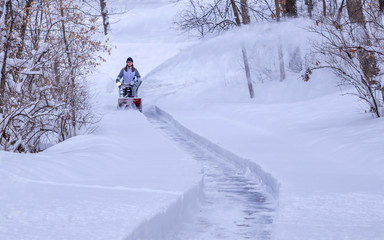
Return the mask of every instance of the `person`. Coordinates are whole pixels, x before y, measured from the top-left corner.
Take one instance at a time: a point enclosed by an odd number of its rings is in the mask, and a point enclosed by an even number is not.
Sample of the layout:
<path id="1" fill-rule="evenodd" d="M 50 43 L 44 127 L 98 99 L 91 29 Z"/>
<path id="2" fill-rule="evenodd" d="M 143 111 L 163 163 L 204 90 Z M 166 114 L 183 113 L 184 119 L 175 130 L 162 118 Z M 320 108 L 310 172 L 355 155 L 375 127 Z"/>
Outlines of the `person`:
<path id="1" fill-rule="evenodd" d="M 139 71 L 134 67 L 133 63 L 133 59 L 129 56 L 126 62 L 126 65 L 120 72 L 116 80 L 116 83 L 119 88 L 123 85 L 124 86 L 125 86 L 123 95 L 127 95 L 127 88 L 131 88 L 132 92 L 132 96 L 137 97 L 138 93 L 138 89 L 141 83 L 141 77 Z"/>

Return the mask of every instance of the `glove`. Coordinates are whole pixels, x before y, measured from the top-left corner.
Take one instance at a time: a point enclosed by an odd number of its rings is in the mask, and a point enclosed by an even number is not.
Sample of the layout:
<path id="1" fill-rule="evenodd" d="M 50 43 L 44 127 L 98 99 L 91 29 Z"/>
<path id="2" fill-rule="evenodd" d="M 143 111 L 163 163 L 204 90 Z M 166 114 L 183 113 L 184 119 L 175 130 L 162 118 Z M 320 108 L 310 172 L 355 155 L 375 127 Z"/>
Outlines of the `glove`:
<path id="1" fill-rule="evenodd" d="M 116 82 L 116 84 L 119 88 L 121 86 L 121 82 Z"/>
<path id="2" fill-rule="evenodd" d="M 128 84 L 133 85 L 135 84 L 135 81 L 132 81 Z"/>

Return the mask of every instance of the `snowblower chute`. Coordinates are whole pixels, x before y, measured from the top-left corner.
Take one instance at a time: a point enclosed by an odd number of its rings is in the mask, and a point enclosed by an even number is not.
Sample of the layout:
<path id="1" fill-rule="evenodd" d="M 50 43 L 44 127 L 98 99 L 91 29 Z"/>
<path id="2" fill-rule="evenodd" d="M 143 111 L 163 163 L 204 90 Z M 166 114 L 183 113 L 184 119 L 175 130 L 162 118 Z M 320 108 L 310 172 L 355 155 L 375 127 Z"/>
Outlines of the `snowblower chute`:
<path id="1" fill-rule="evenodd" d="M 142 109 L 142 99 L 138 97 L 137 96 L 138 89 L 141 84 L 141 81 L 136 82 L 132 82 L 128 84 L 123 84 L 119 82 L 117 84 L 119 87 L 119 91 L 118 108 L 122 109 L 131 108 L 135 108 L 139 110 L 141 113 Z"/>

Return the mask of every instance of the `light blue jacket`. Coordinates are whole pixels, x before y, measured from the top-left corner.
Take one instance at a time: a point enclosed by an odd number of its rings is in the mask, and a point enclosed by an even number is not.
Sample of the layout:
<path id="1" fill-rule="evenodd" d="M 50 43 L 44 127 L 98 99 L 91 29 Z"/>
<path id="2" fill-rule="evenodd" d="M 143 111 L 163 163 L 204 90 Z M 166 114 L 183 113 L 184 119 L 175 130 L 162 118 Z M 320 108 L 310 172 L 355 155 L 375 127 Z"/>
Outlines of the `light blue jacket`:
<path id="1" fill-rule="evenodd" d="M 116 82 L 118 82 L 123 78 L 122 84 L 128 84 L 132 82 L 133 81 L 141 81 L 141 76 L 138 70 L 135 67 L 135 69 L 132 73 L 132 68 L 130 67 L 128 67 L 128 71 L 125 71 L 125 66 L 120 72 L 116 80 Z"/>

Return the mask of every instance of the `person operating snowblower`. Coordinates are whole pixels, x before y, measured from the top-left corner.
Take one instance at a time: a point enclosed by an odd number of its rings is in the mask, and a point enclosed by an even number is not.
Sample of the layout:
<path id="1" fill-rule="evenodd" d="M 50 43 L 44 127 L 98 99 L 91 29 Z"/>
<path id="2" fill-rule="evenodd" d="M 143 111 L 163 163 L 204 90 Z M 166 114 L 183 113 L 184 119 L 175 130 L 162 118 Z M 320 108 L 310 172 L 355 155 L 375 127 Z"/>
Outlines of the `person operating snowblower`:
<path id="1" fill-rule="evenodd" d="M 138 97 L 138 89 L 141 84 L 141 77 L 139 71 L 134 67 L 133 62 L 133 58 L 129 57 L 126 62 L 126 66 L 121 70 L 116 80 L 116 83 L 119 88 L 119 92 L 118 107 L 123 108 L 134 106 L 142 112 L 141 98 Z"/>

